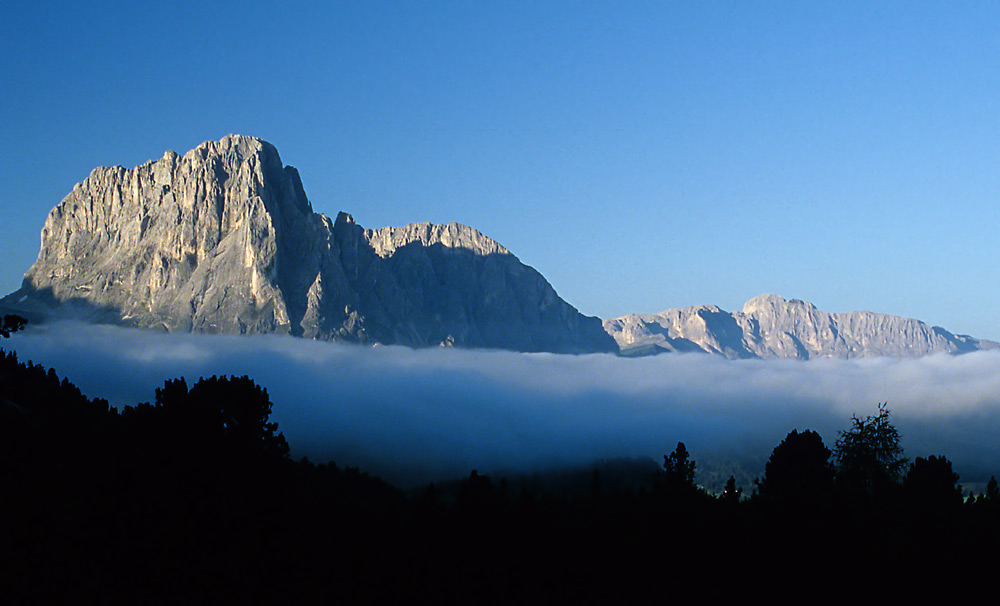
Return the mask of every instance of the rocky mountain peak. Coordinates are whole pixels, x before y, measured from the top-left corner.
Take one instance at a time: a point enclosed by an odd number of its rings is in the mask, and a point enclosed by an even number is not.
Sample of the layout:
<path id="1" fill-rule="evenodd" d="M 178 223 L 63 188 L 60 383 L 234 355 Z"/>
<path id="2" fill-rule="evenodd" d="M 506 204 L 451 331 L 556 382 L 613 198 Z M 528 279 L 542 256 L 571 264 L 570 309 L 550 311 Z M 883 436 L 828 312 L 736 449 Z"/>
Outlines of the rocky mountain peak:
<path id="1" fill-rule="evenodd" d="M 931 327 L 916 320 L 869 312 L 827 313 L 802 300 L 765 293 L 746 302 L 741 311 L 731 313 L 711 304 L 666 310 L 657 314 L 631 315 L 604 321 L 584 316 L 558 296 L 547 280 L 492 238 L 467 225 L 420 223 L 375 229 L 364 229 L 349 213 L 339 212 L 334 221 L 313 211 L 297 171 L 283 164 L 275 146 L 255 137 L 230 134 L 218 141 L 208 141 L 180 156 L 172 151 L 129 170 L 119 166 L 96 168 L 51 211 L 42 230 L 39 257 L 26 274 L 21 289 L 0 301 L 7 308 L 40 314 L 72 310 L 100 320 L 171 331 L 246 333 L 287 333 L 311 338 L 419 346 L 491 347 L 522 351 L 655 353 L 660 351 L 709 352 L 732 358 L 792 358 L 894 356 L 912 357 L 940 352 L 959 353 L 999 346 L 993 343 Z"/>
<path id="2" fill-rule="evenodd" d="M 276 148 L 269 143 L 256 137 L 237 134 L 230 134 L 217 141 L 206 141 L 184 154 L 184 159 L 192 159 L 196 157 L 206 160 L 212 158 L 218 158 L 227 163 L 236 164 L 252 157 L 272 168 L 276 165 L 281 169 L 281 161 Z M 167 152 L 167 154 L 174 154 L 174 152 Z"/>
<path id="3" fill-rule="evenodd" d="M 246 333 L 282 332 L 314 338 L 422 346 L 443 344 L 535 351 L 579 352 L 616 350 L 614 341 L 602 330 L 599 319 L 585 317 L 559 297 L 543 277 L 479 231 L 456 223 L 441 225 L 422 223 L 373 230 L 360 227 L 348 213 L 339 213 L 335 221 L 313 212 L 296 169 L 284 166 L 275 147 L 256 137 L 229 135 L 218 141 L 207 141 L 181 156 L 171 151 L 132 169 L 117 167 L 97 168 L 52 210 L 41 233 L 41 249 L 20 290 L 4 299 L 4 304 L 61 311 L 70 306 L 99 319 L 171 331 Z"/>
<path id="4" fill-rule="evenodd" d="M 786 300 L 783 296 L 775 294 L 761 294 L 747 301 L 743 307 L 743 313 L 747 315 L 757 315 L 771 313 L 778 311 L 786 312 L 792 310 L 800 310 L 804 312 L 811 312 L 818 309 L 811 303 L 797 299 Z"/>
<path id="5" fill-rule="evenodd" d="M 463 249 L 478 255 L 511 255 L 508 250 L 495 241 L 473 228 L 453 222 L 445 225 L 427 223 L 412 223 L 402 227 L 387 227 L 375 230 L 366 230 L 365 235 L 379 256 L 390 256 L 398 250 L 415 243 L 425 246 L 437 245 L 449 249 Z"/>
<path id="6" fill-rule="evenodd" d="M 623 353 L 641 355 L 667 351 L 716 353 L 732 358 L 786 358 L 803 360 L 826 357 L 849 358 L 885 356 L 898 357 L 913 357 L 942 352 L 957 353 L 996 348 L 1000 344 L 961 335 L 954 335 L 940 328 L 932 328 L 917 320 L 869 312 L 829 313 L 821 311 L 811 303 L 797 299 L 787 299 L 775 294 L 763 294 L 746 302 L 742 312 L 730 313 L 713 306 L 699 306 L 666 310 L 657 314 L 625 316 L 604 322 L 605 330 L 614 337 Z"/>
<path id="7" fill-rule="evenodd" d="M 354 217 L 346 212 L 340 211 L 337 215 L 335 222 L 335 226 L 354 225 L 355 221 Z"/>

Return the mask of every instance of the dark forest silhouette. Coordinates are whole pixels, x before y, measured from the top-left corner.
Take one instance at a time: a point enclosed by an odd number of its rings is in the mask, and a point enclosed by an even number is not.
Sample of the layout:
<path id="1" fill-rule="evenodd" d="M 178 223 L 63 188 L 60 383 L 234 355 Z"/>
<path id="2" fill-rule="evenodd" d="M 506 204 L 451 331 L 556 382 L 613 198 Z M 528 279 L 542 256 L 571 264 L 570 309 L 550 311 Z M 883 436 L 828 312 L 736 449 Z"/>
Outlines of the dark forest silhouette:
<path id="1" fill-rule="evenodd" d="M 816 432 L 792 430 L 776 447 L 749 495 L 731 478 L 722 494 L 712 494 L 697 486 L 697 463 L 682 442 L 664 457 L 662 470 L 625 482 L 629 470 L 599 469 L 574 481 L 585 487 L 574 491 L 555 490 L 544 482 L 492 477 L 472 471 L 468 477 L 407 494 L 354 468 L 291 460 L 287 442 L 269 417 L 272 405 L 266 390 L 245 376 L 166 380 L 151 402 L 116 409 L 100 398 L 88 399 L 67 379 L 0 349 L 0 451 L 3 588 L 13 602 L 368 603 L 435 601 L 449 603 L 608 603 L 646 595 L 651 588 L 663 596 L 763 592 L 773 601 L 792 601 L 798 589 L 827 594 L 862 578 L 877 579 L 896 596 L 944 586 L 993 564 L 1000 544 L 1000 490 L 994 478 L 982 495 L 965 497 L 950 461 L 943 454 L 906 460 L 888 407 L 880 405 L 872 416 L 853 418 L 830 449 Z M 5 317 L 0 335 L 21 328 L 23 322 Z"/>

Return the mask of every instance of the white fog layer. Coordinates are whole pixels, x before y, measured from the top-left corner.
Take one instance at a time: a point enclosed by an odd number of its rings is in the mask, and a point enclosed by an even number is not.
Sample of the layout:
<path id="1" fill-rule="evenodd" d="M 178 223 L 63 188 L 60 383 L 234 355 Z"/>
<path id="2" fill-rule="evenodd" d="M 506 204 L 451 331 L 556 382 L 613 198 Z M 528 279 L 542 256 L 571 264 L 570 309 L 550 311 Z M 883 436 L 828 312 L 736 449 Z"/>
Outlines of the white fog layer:
<path id="1" fill-rule="evenodd" d="M 981 482 L 1000 472 L 1000 444 L 994 437 L 1000 427 L 1000 350 L 957 355 L 941 354 L 922 358 L 794 361 L 730 360 L 706 354 L 678 354 L 632 359 L 605 354 L 567 355 L 343 345 L 281 336 L 229 336 L 181 335 L 72 323 L 31 327 L 0 344 L 21 357 L 55 369 L 90 397 L 104 397 L 117 407 L 151 400 L 163 380 L 184 376 L 190 385 L 204 375 L 248 375 L 268 390 L 273 406 L 272 418 L 291 444 L 293 457 L 360 467 L 402 485 L 467 475 L 472 468 L 487 472 L 539 470 L 566 465 L 584 465 L 601 458 L 647 456 L 659 460 L 682 440 L 696 460 L 739 458 L 761 467 L 769 452 L 792 429 L 814 429 L 832 449 L 838 431 L 849 426 L 851 414 L 870 415 L 878 402 L 888 402 L 908 457 L 946 454 L 966 482 Z"/>

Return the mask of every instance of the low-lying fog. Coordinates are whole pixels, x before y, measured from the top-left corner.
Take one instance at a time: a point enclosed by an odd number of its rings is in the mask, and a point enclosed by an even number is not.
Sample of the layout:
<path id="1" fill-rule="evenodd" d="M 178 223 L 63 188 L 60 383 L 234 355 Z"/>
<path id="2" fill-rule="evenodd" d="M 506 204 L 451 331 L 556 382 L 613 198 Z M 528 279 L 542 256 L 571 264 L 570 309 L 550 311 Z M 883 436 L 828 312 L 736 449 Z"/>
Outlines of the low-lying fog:
<path id="1" fill-rule="evenodd" d="M 830 448 L 852 417 L 874 413 L 878 402 L 887 401 L 909 457 L 943 454 L 953 461 L 966 486 L 1000 474 L 1000 384 L 1000 351 L 907 360 L 732 361 L 703 354 L 668 355 L 631 360 L 603 354 L 578 356 L 442 349 L 414 350 L 398 347 L 361 347 L 275 336 L 226 336 L 174 335 L 104 326 L 58 323 L 18 332 L 0 345 L 66 376 L 91 397 L 104 397 L 117 406 L 153 400 L 155 390 L 166 379 L 184 376 L 192 386 L 200 376 L 246 374 L 268 390 L 273 404 L 273 417 L 291 445 L 293 457 L 360 467 L 404 487 L 467 475 L 473 467 L 483 473 L 508 473 L 589 464 L 598 459 L 648 456 L 659 461 L 682 440 L 702 471 L 722 461 L 739 462 L 745 472 L 758 476 L 770 451 L 792 429 L 816 429 Z"/>

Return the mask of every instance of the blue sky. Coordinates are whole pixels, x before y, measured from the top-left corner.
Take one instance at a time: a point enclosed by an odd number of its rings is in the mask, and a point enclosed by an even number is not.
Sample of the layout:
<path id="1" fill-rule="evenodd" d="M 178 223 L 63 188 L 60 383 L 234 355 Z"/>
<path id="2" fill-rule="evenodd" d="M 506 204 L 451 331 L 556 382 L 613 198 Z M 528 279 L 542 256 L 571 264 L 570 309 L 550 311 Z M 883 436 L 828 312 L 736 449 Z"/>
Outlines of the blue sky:
<path id="1" fill-rule="evenodd" d="M 913 317 L 962 333 L 1000 340 L 1000 169 L 1000 3 L 890 2 L 457 2 L 223 3 L 7 3 L 0 21 L 0 159 L 0 238 L 7 253 L 0 263 L 0 291 L 14 291 L 38 252 L 38 234 L 49 210 L 97 165 L 135 165 L 233 132 L 259 136 L 276 145 L 285 163 L 298 167 L 315 210 L 329 214 L 345 209 L 367 228 L 421 221 L 468 223 L 494 238 L 548 278 L 560 295 L 585 313 L 605 317 L 709 302 L 732 311 L 763 291 L 809 300 L 828 312 L 864 309 Z"/>

